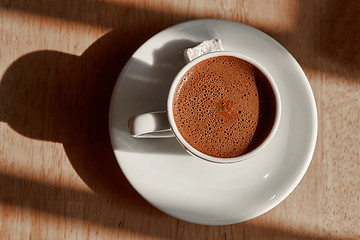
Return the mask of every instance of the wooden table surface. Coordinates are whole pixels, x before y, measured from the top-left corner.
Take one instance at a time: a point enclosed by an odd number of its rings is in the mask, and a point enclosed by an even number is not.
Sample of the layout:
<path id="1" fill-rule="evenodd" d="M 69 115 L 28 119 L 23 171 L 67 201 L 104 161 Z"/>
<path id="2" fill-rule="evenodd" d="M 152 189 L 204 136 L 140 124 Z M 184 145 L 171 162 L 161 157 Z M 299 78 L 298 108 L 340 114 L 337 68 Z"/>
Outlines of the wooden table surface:
<path id="1" fill-rule="evenodd" d="M 179 0 L 102 0 L 35 0 L 31 1 L 13 0 L 0 0 L 0 234 L 2 239 L 207 239 L 360 239 L 360 19 L 360 1 L 299 1 Z M 220 18 L 244 23 L 264 31 L 282 44 L 298 61 L 305 71 L 313 90 L 318 111 L 319 128 L 316 149 L 310 166 L 302 181 L 286 200 L 267 213 L 247 222 L 225 226 L 206 226 L 189 223 L 171 217 L 150 206 L 129 184 L 118 166 L 111 147 L 108 131 L 108 109 L 112 91 L 118 75 L 127 60 L 138 47 L 151 36 L 168 27 L 184 21 L 204 18 Z"/>

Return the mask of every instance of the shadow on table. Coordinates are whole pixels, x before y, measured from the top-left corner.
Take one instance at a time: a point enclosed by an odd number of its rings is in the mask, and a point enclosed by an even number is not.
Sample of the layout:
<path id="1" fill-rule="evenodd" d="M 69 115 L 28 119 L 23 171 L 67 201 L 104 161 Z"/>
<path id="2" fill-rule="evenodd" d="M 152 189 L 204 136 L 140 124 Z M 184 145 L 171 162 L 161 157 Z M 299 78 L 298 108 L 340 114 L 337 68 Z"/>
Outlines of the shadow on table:
<path id="1" fill-rule="evenodd" d="M 259 23 L 254 24 L 247 21 L 246 14 L 240 14 L 233 18 L 230 14 L 228 20 L 243 22 L 264 31 L 284 45 L 304 67 L 347 77 L 352 80 L 358 80 L 360 76 L 360 71 L 358 67 L 360 63 L 360 22 L 358 18 L 360 10 L 360 2 L 356 0 L 343 1 L 339 0 L 319 1 L 299 1 L 281 3 L 295 5 L 297 8 L 294 18 L 295 25 L 290 29 L 283 32 L 279 32 L 265 28 Z M 144 36 L 150 36 L 149 33 L 155 34 L 157 30 L 163 29 L 174 24 L 194 18 L 211 18 L 222 16 L 222 7 L 209 11 L 199 13 L 190 10 L 187 16 L 171 14 L 171 9 L 167 12 L 161 12 L 154 10 L 147 10 L 130 3 L 121 5 L 117 3 L 102 1 L 92 1 L 86 0 L 76 1 L 68 0 L 60 1 L 38 0 L 30 2 L 24 1 L 18 1 L 0 0 L 0 8 L 6 10 L 25 13 L 68 21 L 114 29 L 122 26 L 124 22 L 136 28 L 125 33 L 122 40 L 128 37 L 135 40 L 141 39 L 145 40 Z M 235 4 L 233 8 L 240 7 Z M 281 15 L 281 11 L 275 13 Z"/>
<path id="2" fill-rule="evenodd" d="M 157 237 L 177 239 L 226 239 L 232 236 L 248 236 L 316 239 L 316 237 L 306 233 L 283 232 L 274 228 L 252 226 L 251 222 L 228 226 L 216 227 L 196 225 L 178 220 L 161 213 L 153 208 L 133 190 L 118 166 L 112 150 L 108 133 L 108 109 L 113 88 L 121 69 L 132 54 L 145 40 L 162 29 L 190 18 L 109 3 L 90 1 L 52 1 L 52 7 L 47 7 L 46 1 L 38 0 L 39 4 L 35 4 L 7 1 L 0 1 L 0 8 L 28 12 L 32 14 L 57 18 L 94 25 L 109 27 L 115 29 L 94 43 L 80 56 L 52 51 L 39 51 L 28 54 L 16 60 L 7 70 L 1 81 L 0 88 L 0 121 L 8 123 L 11 127 L 24 136 L 36 139 L 62 143 L 68 157 L 77 173 L 83 180 L 97 195 L 63 187 L 34 181 L 0 173 L 0 184 L 10 184 L 1 188 L 1 195 L 9 193 L 12 198 L 37 199 L 36 193 L 58 193 L 56 200 L 79 200 L 92 204 L 109 203 L 108 207 L 104 208 L 99 219 L 99 212 L 85 213 L 76 210 L 70 214 L 56 206 L 34 203 L 24 206 L 35 210 L 91 222 L 111 228 L 121 228 L 138 233 Z M 303 42 L 309 48 L 308 52 L 300 52 L 290 43 L 289 49 L 304 65 L 326 72 L 336 70 L 337 74 L 356 76 L 358 72 L 359 54 L 359 45 L 354 45 L 358 38 L 359 22 L 352 23 L 346 28 L 341 28 L 359 8 L 359 3 L 353 1 L 349 4 L 332 3 L 328 15 L 320 16 L 325 19 L 321 24 L 323 33 L 318 34 L 313 26 L 314 42 Z M 306 27 L 301 21 L 301 15 L 317 14 L 303 4 L 299 9 L 299 25 L 296 31 L 288 34 L 274 33 L 275 37 L 281 39 L 285 45 L 293 39 L 301 38 L 301 34 L 298 30 Z M 306 61 L 313 54 L 319 54 L 333 66 L 340 66 L 328 68 L 315 61 Z M 21 203 L 10 198 L 1 198 L 3 204 L 18 205 Z M 344 46 L 341 50 L 331 48 L 332 44 Z M 331 43 L 324 43 L 325 36 L 332 39 Z M 61 9 L 72 9 L 66 13 Z M 183 46 L 188 43 L 181 42 L 179 46 Z M 148 222 L 146 226 L 138 223 Z M 213 17 L 206 15 L 196 17 Z M 347 37 L 354 36 L 355 40 Z M 148 67 L 144 62 L 144 68 Z"/>
<path id="3" fill-rule="evenodd" d="M 314 240 L 323 238 L 310 233 L 296 231 L 292 230 L 286 231 L 277 229 L 276 223 L 271 223 L 271 227 L 266 223 L 259 226 L 259 222 L 255 219 L 244 223 L 224 226 L 209 226 L 193 224 L 175 219 L 154 209 L 145 204 L 130 192 L 121 184 L 124 193 L 131 194 L 125 197 L 132 201 L 130 203 L 122 198 L 114 201 L 102 199 L 94 193 L 71 189 L 57 185 L 31 180 L 24 178 L 0 173 L 0 179 L 1 193 L 7 196 L 1 198 L 1 202 L 2 206 L 19 207 L 26 208 L 33 211 L 46 213 L 61 217 L 71 218 L 72 221 L 84 221 L 89 224 L 93 231 L 98 231 L 97 225 L 114 230 L 124 230 L 156 239 L 187 239 L 191 240 L 228 239 L 302 239 L 300 240 L 310 239 Z M 21 205 L 20 195 L 22 199 L 26 199 L 26 204 Z M 8 184 L 12 187 L 4 187 L 4 183 Z M 7 208 L 13 211 L 8 214 L 13 214 L 14 208 Z M 326 239 L 338 239 L 327 236 Z M 66 201 L 66 204 L 62 204 L 61 201 Z M 6 214 L 4 207 L 3 208 L 3 214 Z"/>
<path id="4" fill-rule="evenodd" d="M 360 2 L 356 0 L 344 1 L 337 0 L 329 1 L 305 1 L 296 1 L 297 10 L 295 15 L 296 19 L 294 27 L 285 32 L 276 32 L 259 27 L 277 40 L 290 51 L 290 52 L 298 61 L 302 67 L 322 72 L 341 77 L 349 81 L 360 81 L 360 21 L 358 21 L 360 14 Z"/>

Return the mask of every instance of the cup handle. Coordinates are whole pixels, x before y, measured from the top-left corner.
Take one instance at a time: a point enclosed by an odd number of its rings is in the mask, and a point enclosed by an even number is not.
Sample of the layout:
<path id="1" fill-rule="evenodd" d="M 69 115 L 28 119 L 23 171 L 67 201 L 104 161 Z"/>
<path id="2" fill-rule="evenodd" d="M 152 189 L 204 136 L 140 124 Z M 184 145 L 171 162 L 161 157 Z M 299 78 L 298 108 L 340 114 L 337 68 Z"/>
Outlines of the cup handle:
<path id="1" fill-rule="evenodd" d="M 134 116 L 129 119 L 128 124 L 129 131 L 132 136 L 136 138 L 166 138 L 175 137 L 171 129 L 168 119 L 166 111 L 160 111 L 158 112 L 154 112 L 146 113 Z"/>

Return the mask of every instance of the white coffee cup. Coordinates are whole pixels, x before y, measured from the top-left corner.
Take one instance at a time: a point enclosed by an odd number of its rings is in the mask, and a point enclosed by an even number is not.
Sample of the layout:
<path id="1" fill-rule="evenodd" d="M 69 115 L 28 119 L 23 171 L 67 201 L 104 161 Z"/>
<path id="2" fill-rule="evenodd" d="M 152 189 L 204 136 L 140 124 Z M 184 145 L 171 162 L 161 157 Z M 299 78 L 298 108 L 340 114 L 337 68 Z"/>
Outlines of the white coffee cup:
<path id="1" fill-rule="evenodd" d="M 162 138 L 175 137 L 182 146 L 191 154 L 205 160 L 217 163 L 230 163 L 239 162 L 250 158 L 262 150 L 272 139 L 279 125 L 281 112 L 281 105 L 279 92 L 275 82 L 272 77 L 264 67 L 255 60 L 245 55 L 239 53 L 226 51 L 218 51 L 216 52 L 207 53 L 191 61 L 182 68 L 175 77 L 170 88 L 167 100 L 167 109 L 162 111 L 141 114 L 130 118 L 129 121 L 129 130 L 132 136 L 139 138 Z M 209 58 L 220 56 L 232 56 L 246 61 L 250 63 L 263 73 L 271 86 L 275 99 L 276 110 L 274 122 L 270 131 L 266 138 L 254 149 L 240 156 L 228 158 L 223 158 L 211 156 L 203 153 L 196 149 L 188 143 L 180 133 L 175 122 L 173 112 L 173 102 L 175 91 L 183 75 L 190 69 L 197 64 Z"/>

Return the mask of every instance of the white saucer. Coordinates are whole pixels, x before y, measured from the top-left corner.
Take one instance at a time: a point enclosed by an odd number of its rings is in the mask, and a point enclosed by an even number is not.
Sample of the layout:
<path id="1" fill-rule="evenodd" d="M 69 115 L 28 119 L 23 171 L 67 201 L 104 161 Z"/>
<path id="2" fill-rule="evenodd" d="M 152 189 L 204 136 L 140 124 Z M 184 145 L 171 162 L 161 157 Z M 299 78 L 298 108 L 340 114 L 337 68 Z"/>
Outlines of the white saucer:
<path id="1" fill-rule="evenodd" d="M 192 222 L 211 225 L 222 225 L 236 223 L 251 219 L 264 213 L 276 206 L 290 194 L 301 180 L 309 165 L 315 148 L 317 129 L 317 118 L 315 100 L 310 86 L 304 72 L 287 50 L 269 36 L 258 30 L 239 23 L 221 20 L 207 19 L 187 22 L 171 27 L 157 34 L 142 45 L 134 54 L 125 66 L 116 83 L 111 102 L 109 118 L 111 140 L 118 163 L 129 181 L 140 194 L 153 205 L 164 212 L 175 217 Z M 256 60 L 270 72 L 277 84 L 282 102 L 282 114 L 278 131 L 267 147 L 254 157 L 244 162 L 225 165 L 204 161 L 189 155 L 175 139 L 135 139 L 128 132 L 127 124 L 129 117 L 142 113 L 161 110 L 165 110 L 167 94 L 173 78 L 185 63 L 183 59 L 183 50 L 204 40 L 220 38 L 225 50 L 240 52 Z"/>

